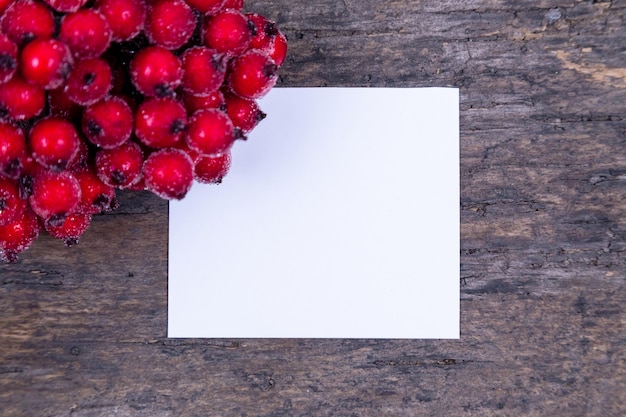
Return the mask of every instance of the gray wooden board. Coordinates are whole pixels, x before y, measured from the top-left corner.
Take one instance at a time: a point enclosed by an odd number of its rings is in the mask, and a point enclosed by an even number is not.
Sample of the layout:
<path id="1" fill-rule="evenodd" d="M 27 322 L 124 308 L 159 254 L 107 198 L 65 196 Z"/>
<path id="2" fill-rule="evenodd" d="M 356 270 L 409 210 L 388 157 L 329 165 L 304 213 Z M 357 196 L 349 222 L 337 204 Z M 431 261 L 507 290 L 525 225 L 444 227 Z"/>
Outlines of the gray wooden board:
<path id="1" fill-rule="evenodd" d="M 558 0 L 481 1 L 261 0 L 247 2 L 247 8 L 276 20 L 290 38 L 290 53 L 277 86 L 459 87 L 461 95 L 461 339 L 457 341 L 375 340 L 167 340 L 167 203 L 147 193 L 120 193 L 122 207 L 115 213 L 97 216 L 78 246 L 69 249 L 45 235 L 14 264 L 0 266 L 0 415 L 4 417 L 33 416 L 411 416 L 626 416 L 626 262 L 626 2 Z M 258 314 L 281 315 L 280 306 L 269 305 Z M 437 211 L 436 196 L 423 196 Z"/>

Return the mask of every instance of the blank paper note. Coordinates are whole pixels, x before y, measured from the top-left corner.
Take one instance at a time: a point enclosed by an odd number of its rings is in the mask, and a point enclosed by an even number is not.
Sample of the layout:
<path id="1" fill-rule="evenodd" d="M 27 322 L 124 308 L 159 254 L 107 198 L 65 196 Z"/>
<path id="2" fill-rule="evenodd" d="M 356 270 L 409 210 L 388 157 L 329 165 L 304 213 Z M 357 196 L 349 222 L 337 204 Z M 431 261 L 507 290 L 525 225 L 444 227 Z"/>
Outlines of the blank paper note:
<path id="1" fill-rule="evenodd" d="M 195 184 L 183 201 L 171 201 L 169 207 L 169 276 L 168 337 L 198 338 L 459 338 L 459 254 L 460 250 L 459 189 L 459 90 L 450 88 L 274 88 L 259 104 L 268 115 L 250 135 L 247 141 L 236 141 L 232 150 L 232 168 L 220 185 Z"/>

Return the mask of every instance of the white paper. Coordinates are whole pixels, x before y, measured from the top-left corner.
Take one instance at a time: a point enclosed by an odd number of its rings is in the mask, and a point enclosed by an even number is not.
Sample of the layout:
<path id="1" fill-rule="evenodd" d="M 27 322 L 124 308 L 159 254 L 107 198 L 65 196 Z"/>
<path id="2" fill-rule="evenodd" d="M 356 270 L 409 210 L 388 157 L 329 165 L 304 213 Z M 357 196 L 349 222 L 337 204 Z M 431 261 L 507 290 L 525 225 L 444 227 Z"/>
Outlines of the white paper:
<path id="1" fill-rule="evenodd" d="M 259 104 L 268 115 L 244 142 L 239 140 L 233 147 L 231 170 L 220 185 L 195 185 L 183 200 L 169 203 L 169 337 L 236 338 L 459 338 L 459 263 L 460 241 L 459 180 L 459 97 L 457 88 L 275 88 Z"/>

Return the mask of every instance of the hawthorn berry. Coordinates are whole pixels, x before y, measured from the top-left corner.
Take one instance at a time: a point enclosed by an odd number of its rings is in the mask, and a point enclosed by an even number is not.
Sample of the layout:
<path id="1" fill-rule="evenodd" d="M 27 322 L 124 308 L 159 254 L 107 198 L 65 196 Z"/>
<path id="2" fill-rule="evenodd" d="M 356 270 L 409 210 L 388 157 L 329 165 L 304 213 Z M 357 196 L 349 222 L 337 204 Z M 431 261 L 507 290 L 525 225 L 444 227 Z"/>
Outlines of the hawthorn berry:
<path id="1" fill-rule="evenodd" d="M 217 109 L 206 109 L 195 112 L 190 119 L 186 136 L 186 142 L 190 149 L 194 150 L 200 154 L 209 156 L 218 155 L 228 150 L 238 136 L 234 126 L 227 114 Z"/>
<path id="2" fill-rule="evenodd" d="M 23 120 L 30 119 L 41 114 L 44 109 L 46 101 L 46 95 L 44 90 L 40 87 L 26 81 L 22 78 L 16 75 L 6 82 L 0 85 L 0 116 L 5 115 L 14 120 Z"/>
<path id="3" fill-rule="evenodd" d="M 98 58 L 88 58 L 78 61 L 75 65 L 67 80 L 64 92 L 71 101 L 82 106 L 86 106 L 94 104 L 104 98 L 108 93 L 112 86 L 112 72 L 110 66 L 105 60 Z"/>
<path id="4" fill-rule="evenodd" d="M 226 53 L 232 55 L 240 54 L 246 50 L 256 30 L 253 22 L 248 19 L 239 11 L 230 9 L 226 9 L 206 18 L 204 30 L 204 42 L 207 47 L 212 48 L 221 53 Z"/>
<path id="5" fill-rule="evenodd" d="M 94 216 L 117 208 L 116 190 L 148 190 L 165 199 L 183 199 L 194 182 L 218 184 L 229 171 L 233 141 L 245 138 L 265 116 L 256 101 L 276 83 L 276 73 L 286 56 L 286 38 L 272 21 L 258 14 L 243 12 L 243 0 L 0 0 L 0 259 L 11 262 L 32 243 L 42 230 L 69 246 L 77 243 Z"/>
<path id="6" fill-rule="evenodd" d="M 126 142 L 130 138 L 133 127 L 133 113 L 126 101 L 119 97 L 115 96 L 111 96 L 92 105 L 86 108 L 83 114 L 82 123 L 82 131 L 89 141 L 93 144 L 105 149 L 110 149 L 115 148 Z"/>
<path id="7" fill-rule="evenodd" d="M 36 0 L 17 0 L 12 3 L 4 12 L 0 20 L 0 29 L 11 39 L 20 46 L 36 38 L 51 38 L 55 31 L 55 23 L 53 14 L 46 5 Z"/>
<path id="8" fill-rule="evenodd" d="M 215 184 L 219 184 L 227 174 L 230 168 L 231 162 L 231 153 L 228 151 L 220 155 L 214 157 L 208 156 L 202 156 L 194 161 L 194 176 L 195 180 L 201 183 Z"/>
<path id="9" fill-rule="evenodd" d="M 145 31 L 148 38 L 153 44 L 169 49 L 177 49 L 184 45 L 192 36 L 196 26 L 196 18 L 191 8 L 184 0 L 159 0 L 151 5 L 148 12 L 145 25 Z"/>
<path id="10" fill-rule="evenodd" d="M 55 172 L 51 171 L 43 171 L 34 178 L 32 194 L 29 198 L 30 206 L 36 214 L 46 222 L 59 225 L 62 224 L 66 216 L 75 211 L 80 202 L 81 194 L 80 184 L 74 175 L 68 171 Z"/>
<path id="11" fill-rule="evenodd" d="M 172 146 L 178 142 L 183 136 L 187 125 L 187 113 L 185 107 L 178 101 L 172 98 L 153 98 L 147 100 L 140 104 L 136 112 L 135 121 L 135 134 L 142 143 L 149 147 L 156 148 L 160 148 Z"/>
<path id="12" fill-rule="evenodd" d="M 75 127 L 71 122 L 59 117 L 51 116 L 37 121 L 30 130 L 28 144 L 34 159 L 43 166 L 57 171 L 65 169 L 69 163 L 76 155 L 79 151 L 80 143 L 80 139 Z"/>
<path id="13" fill-rule="evenodd" d="M 112 34 L 112 41 L 127 41 L 135 37 L 143 30 L 146 17 L 146 5 L 144 0 L 97 0 L 95 4 L 95 9 L 99 11 L 108 21 Z"/>
<path id="14" fill-rule="evenodd" d="M 6 225 L 0 226 L 0 259 L 6 262 L 16 262 L 18 258 L 18 254 L 28 248 L 32 243 L 38 237 L 42 227 L 40 219 L 29 207 L 18 219 Z"/>
<path id="15" fill-rule="evenodd" d="M 165 97 L 173 95 L 175 89 L 181 84 L 183 73 L 180 60 L 171 51 L 159 46 L 149 46 L 136 54 L 130 63 L 130 74 L 132 82 L 139 92 L 148 97 Z"/>
<path id="16" fill-rule="evenodd" d="M 59 38 L 67 44 L 75 58 L 94 58 L 98 57 L 108 49 L 112 36 L 112 32 L 108 22 L 104 15 L 97 11 L 92 9 L 82 9 L 72 13 L 65 15 L 61 21 Z"/>
<path id="17" fill-rule="evenodd" d="M 126 188 L 132 186 L 140 180 L 142 172 L 142 168 L 144 159 L 142 150 L 138 144 L 134 142 L 127 142 L 119 146 L 111 149 L 104 149 L 97 151 L 95 159 L 95 166 L 98 176 L 102 182 L 110 186 L 118 188 Z"/>
<path id="18" fill-rule="evenodd" d="M 174 148 L 165 148 L 151 154 L 146 160 L 143 167 L 143 174 L 147 189 L 160 197 L 167 199 L 183 199 L 191 187 L 194 179 L 193 170 L 193 163 L 190 157 L 182 151 Z"/>
<path id="19" fill-rule="evenodd" d="M 63 42 L 59 40 L 50 38 L 52 39 L 36 39 L 28 43 L 23 49 L 20 56 L 20 64 L 21 72 L 25 80 L 42 88 L 47 90 L 56 88 L 62 85 L 68 76 L 72 68 L 73 61 L 69 47 Z"/>
<path id="20" fill-rule="evenodd" d="M 277 83 L 277 66 L 273 60 L 266 54 L 257 50 L 251 50 L 236 58 L 232 61 L 228 77 L 229 86 L 233 92 L 241 97 L 251 99 L 257 99 L 265 95 Z"/>

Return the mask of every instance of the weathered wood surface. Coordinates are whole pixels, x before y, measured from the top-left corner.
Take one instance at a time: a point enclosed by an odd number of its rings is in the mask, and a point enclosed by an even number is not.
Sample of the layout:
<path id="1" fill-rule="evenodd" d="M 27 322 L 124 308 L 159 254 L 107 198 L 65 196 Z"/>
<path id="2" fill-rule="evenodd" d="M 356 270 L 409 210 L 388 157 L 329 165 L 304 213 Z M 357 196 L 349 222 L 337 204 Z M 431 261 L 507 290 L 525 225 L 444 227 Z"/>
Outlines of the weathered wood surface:
<path id="1" fill-rule="evenodd" d="M 78 247 L 70 250 L 44 236 L 15 265 L 0 265 L 0 415 L 4 417 L 40 416 L 418 416 L 583 416 L 616 417 L 626 415 L 626 12 L 626 1 L 526 0 L 343 0 L 256 0 L 246 7 L 276 19 L 290 37 L 290 57 L 282 73 L 281 86 L 458 86 L 461 90 L 461 339 L 457 341 L 281 340 L 167 340 L 167 204 L 147 194 L 123 194 L 119 213 L 98 217 Z M 269 306 L 266 314 L 280 314 Z M 429 204 L 438 209 L 435 195 Z"/>

